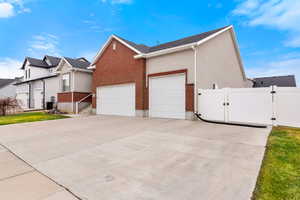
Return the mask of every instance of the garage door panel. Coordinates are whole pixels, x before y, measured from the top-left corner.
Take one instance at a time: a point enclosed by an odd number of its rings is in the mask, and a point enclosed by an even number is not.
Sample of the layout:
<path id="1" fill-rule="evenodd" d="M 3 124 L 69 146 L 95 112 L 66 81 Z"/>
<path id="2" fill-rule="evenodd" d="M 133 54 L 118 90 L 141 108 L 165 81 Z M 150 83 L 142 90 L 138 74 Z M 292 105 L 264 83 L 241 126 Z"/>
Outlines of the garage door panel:
<path id="1" fill-rule="evenodd" d="M 149 113 L 150 117 L 168 118 L 185 119 L 185 75 L 180 73 L 179 75 L 175 75 L 159 77 L 150 78 L 149 87 Z"/>
<path id="2" fill-rule="evenodd" d="M 135 84 L 125 84 L 121 85 L 107 86 L 97 88 L 97 114 L 112 115 L 131 116 L 135 116 Z"/>

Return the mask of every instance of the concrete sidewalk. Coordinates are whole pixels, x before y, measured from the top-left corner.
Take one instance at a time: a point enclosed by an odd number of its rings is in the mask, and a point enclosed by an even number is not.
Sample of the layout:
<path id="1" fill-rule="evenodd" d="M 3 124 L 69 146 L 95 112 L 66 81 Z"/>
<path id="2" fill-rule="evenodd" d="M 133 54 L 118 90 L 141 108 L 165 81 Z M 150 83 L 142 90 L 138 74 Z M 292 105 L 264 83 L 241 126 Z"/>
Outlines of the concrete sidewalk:
<path id="1" fill-rule="evenodd" d="M 78 200 L 74 196 L 58 185 L 45 176 L 41 174 L 37 171 L 18 158 L 1 146 L 0 147 L 0 199 L 7 200 Z"/>
<path id="2" fill-rule="evenodd" d="M 20 124 L 0 127 L 0 143 L 3 144 L 16 154 L 41 172 L 65 187 L 81 199 L 96 200 L 102 199 L 109 200 L 232 200 L 249 200 L 254 189 L 263 157 L 270 128 L 264 129 L 224 125 L 209 124 L 197 121 L 117 117 L 109 116 L 93 116 L 25 124 Z M 38 198 L 42 199 L 52 194 L 65 195 L 64 190 L 51 182 L 45 181 L 45 177 L 41 177 L 24 166 L 14 170 L 14 173 L 29 173 L 19 177 L 21 181 L 27 180 L 28 186 L 37 184 L 41 191 Z M 0 189 L 10 187 L 5 194 L 18 199 L 15 195 L 23 193 L 12 187 L 13 181 L 0 185 Z M 65 200 L 66 198 L 52 196 L 53 199 Z M 28 178 L 28 174 L 33 175 L 34 178 Z M 47 191 L 41 186 L 46 185 Z"/>

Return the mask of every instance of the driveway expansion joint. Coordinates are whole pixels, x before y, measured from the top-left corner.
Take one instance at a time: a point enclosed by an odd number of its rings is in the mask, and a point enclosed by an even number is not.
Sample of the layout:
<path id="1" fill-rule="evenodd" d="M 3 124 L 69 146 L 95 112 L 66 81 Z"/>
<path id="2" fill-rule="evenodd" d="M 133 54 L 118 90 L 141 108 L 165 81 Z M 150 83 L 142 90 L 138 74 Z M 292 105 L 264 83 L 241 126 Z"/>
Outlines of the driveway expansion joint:
<path id="1" fill-rule="evenodd" d="M 2 147 L 17 158 L 26 164 L 33 169 L 29 172 L 22 173 L 14 176 L 3 179 L 0 180 L 0 181 L 4 181 L 3 180 L 27 174 L 32 173 L 35 171 L 39 173 L 40 174 L 53 182 L 57 185 L 64 189 L 72 195 L 77 199 L 80 200 L 84 200 L 82 199 L 75 194 L 68 188 L 59 183 L 48 176 L 40 171 L 32 165 L 23 159 L 12 151 L 6 146 L 4 144 L 0 143 L 1 148 Z"/>

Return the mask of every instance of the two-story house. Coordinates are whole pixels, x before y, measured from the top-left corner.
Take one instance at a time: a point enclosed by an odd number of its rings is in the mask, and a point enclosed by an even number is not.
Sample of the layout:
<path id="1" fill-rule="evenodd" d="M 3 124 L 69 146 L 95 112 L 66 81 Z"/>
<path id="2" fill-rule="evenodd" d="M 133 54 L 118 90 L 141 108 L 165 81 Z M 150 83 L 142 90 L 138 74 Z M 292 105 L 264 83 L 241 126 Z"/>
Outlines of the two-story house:
<path id="1" fill-rule="evenodd" d="M 71 112 L 75 112 L 75 106 L 76 102 L 89 95 L 91 90 L 92 72 L 86 68 L 91 64 L 84 58 L 79 58 L 75 59 L 64 57 L 60 58 L 46 55 L 43 59 L 39 59 L 27 57 L 24 61 L 21 69 L 23 70 L 24 76 L 22 80 L 16 84 L 17 86 L 17 98 L 19 101 L 21 106 L 24 110 L 51 109 L 53 105 L 57 105 L 62 111 Z M 89 102 L 89 99 L 85 100 Z"/>

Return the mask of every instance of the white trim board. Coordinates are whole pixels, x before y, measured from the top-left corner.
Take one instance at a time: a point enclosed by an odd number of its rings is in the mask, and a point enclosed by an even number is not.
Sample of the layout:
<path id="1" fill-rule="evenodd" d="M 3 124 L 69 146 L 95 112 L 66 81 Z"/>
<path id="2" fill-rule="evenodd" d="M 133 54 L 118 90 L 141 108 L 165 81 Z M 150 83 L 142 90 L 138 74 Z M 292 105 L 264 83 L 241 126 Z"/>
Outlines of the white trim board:
<path id="1" fill-rule="evenodd" d="M 91 64 L 91 66 L 87 69 L 95 69 L 95 65 L 96 63 L 99 59 L 105 50 L 109 45 L 112 40 L 114 39 L 121 43 L 130 49 L 139 54 L 141 54 L 141 52 L 124 41 L 115 35 L 111 35 L 104 45 L 102 47 L 98 52 L 93 61 Z"/>

